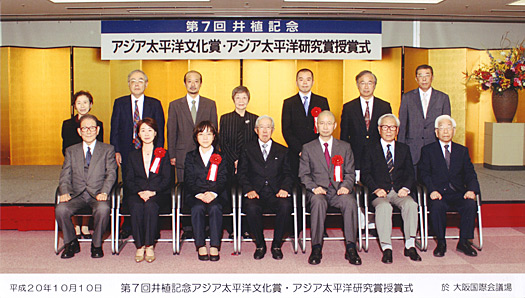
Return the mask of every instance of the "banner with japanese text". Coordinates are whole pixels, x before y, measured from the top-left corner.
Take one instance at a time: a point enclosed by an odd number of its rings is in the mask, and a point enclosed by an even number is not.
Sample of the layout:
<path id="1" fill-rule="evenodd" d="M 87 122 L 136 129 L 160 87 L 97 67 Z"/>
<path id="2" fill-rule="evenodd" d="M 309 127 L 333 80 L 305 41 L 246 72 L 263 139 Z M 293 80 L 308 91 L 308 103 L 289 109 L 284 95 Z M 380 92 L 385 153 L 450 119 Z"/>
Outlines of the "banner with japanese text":
<path id="1" fill-rule="evenodd" d="M 242 19 L 238 20 L 151 20 L 129 21 L 101 21 L 101 51 L 103 60 L 133 60 L 222 59 L 301 59 L 324 60 L 380 60 L 382 47 L 381 38 L 381 21 L 308 20 L 267 20 Z"/>

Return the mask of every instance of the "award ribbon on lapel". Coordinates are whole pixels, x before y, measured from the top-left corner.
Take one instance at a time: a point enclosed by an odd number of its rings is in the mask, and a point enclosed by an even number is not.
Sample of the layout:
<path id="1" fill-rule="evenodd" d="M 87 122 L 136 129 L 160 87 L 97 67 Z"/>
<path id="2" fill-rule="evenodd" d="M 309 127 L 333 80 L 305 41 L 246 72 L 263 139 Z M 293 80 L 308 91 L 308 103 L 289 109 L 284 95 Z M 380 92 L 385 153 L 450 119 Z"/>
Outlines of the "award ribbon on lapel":
<path id="1" fill-rule="evenodd" d="M 318 132 L 317 129 L 317 121 L 318 115 L 322 112 L 321 108 L 317 107 L 314 107 L 311 112 L 311 114 L 314 118 L 314 131 L 317 135 Z"/>
<path id="2" fill-rule="evenodd" d="M 158 174 L 161 159 L 165 156 L 166 152 L 167 151 L 163 148 L 159 148 L 161 147 L 154 149 L 154 154 L 155 158 L 150 167 L 150 172 L 154 172 L 152 173 Z"/>
<path id="3" fill-rule="evenodd" d="M 210 166 L 207 177 L 207 180 L 214 181 L 216 181 L 218 169 L 218 165 L 221 163 L 222 159 L 220 155 L 218 154 L 212 154 L 209 161 L 211 165 Z"/>
<path id="4" fill-rule="evenodd" d="M 343 178 L 343 175 L 342 166 L 344 162 L 344 160 L 342 156 L 340 155 L 335 155 L 332 159 L 332 163 L 334 166 L 334 180 L 337 182 L 342 182 Z"/>

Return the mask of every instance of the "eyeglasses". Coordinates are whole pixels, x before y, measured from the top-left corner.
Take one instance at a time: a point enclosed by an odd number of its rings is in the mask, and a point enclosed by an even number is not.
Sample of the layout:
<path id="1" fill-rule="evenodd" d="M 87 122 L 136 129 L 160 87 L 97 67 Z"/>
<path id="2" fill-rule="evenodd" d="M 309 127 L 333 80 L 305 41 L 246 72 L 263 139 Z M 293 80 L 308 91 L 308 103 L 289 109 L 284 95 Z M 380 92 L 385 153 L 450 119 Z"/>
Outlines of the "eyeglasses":
<path id="1" fill-rule="evenodd" d="M 142 85 L 146 82 L 145 81 L 141 79 L 139 80 L 130 80 L 129 83 L 133 85 L 136 84 Z"/>
<path id="2" fill-rule="evenodd" d="M 430 75 L 426 74 L 428 75 L 417 75 L 418 78 L 429 78 L 432 76 Z"/>
<path id="3" fill-rule="evenodd" d="M 370 87 L 375 85 L 375 82 L 359 82 L 359 85 L 362 86 L 368 86 Z"/>
<path id="4" fill-rule="evenodd" d="M 84 133 L 88 131 L 89 130 L 91 132 L 95 132 L 97 128 L 97 126 L 92 126 L 88 127 L 82 127 L 80 128 L 83 133 L 84 131 Z"/>
<path id="5" fill-rule="evenodd" d="M 438 130 L 441 131 L 452 131 L 454 128 L 450 126 L 446 127 L 439 127 Z"/>
<path id="6" fill-rule="evenodd" d="M 393 126 L 381 125 L 380 127 L 382 131 L 388 131 L 386 130 L 395 131 L 397 128 L 397 126 Z"/>

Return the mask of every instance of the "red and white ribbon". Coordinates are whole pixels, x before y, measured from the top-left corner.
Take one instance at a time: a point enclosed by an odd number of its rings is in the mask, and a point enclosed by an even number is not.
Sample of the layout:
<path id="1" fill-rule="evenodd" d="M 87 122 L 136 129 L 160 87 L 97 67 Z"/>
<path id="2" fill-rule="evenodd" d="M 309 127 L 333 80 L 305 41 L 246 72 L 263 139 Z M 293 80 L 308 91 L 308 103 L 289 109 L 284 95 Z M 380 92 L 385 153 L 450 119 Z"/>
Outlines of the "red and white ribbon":
<path id="1" fill-rule="evenodd" d="M 218 154 L 212 154 L 210 158 L 210 166 L 207 177 L 207 180 L 214 181 L 216 181 L 217 177 L 218 167 L 222 160 L 221 156 Z"/>
<path id="2" fill-rule="evenodd" d="M 321 108 L 317 107 L 314 107 L 311 112 L 311 113 L 314 118 L 314 132 L 317 133 L 318 133 L 317 128 L 317 121 L 318 115 L 322 112 Z"/>
<path id="3" fill-rule="evenodd" d="M 344 162 L 344 160 L 341 155 L 335 155 L 332 159 L 332 163 L 334 166 L 334 181 L 338 182 L 342 182 L 343 178 L 343 175 L 342 166 Z"/>
<path id="4" fill-rule="evenodd" d="M 156 173 L 157 175 L 160 167 L 160 163 L 161 159 L 165 156 L 166 152 L 167 151 L 163 148 L 157 148 L 154 150 L 154 154 L 155 158 L 150 167 L 150 172 Z"/>

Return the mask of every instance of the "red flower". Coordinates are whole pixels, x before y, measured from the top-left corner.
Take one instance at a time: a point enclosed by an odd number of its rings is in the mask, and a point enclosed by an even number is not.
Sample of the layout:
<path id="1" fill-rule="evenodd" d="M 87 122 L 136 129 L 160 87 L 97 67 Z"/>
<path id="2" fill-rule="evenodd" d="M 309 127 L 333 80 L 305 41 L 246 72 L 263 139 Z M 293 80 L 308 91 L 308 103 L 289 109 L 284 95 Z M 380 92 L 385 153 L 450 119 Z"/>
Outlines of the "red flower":
<path id="1" fill-rule="evenodd" d="M 337 155 L 333 156 L 332 160 L 332 164 L 336 166 L 340 166 L 343 165 L 344 160 L 342 156 L 340 155 Z"/>
<path id="2" fill-rule="evenodd" d="M 163 148 L 159 147 L 154 150 L 154 156 L 159 158 L 163 158 L 165 156 L 166 152 L 167 151 Z"/>
<path id="3" fill-rule="evenodd" d="M 318 117 L 318 115 L 322 112 L 321 108 L 317 107 L 314 107 L 311 112 L 311 113 L 314 118 L 317 117 Z"/>
<path id="4" fill-rule="evenodd" d="M 217 165 L 219 165 L 221 163 L 222 159 L 222 157 L 218 154 L 212 154 L 210 158 L 210 163 Z"/>
<path id="5" fill-rule="evenodd" d="M 480 74 L 482 79 L 484 80 L 488 80 L 491 76 L 492 75 L 488 72 L 483 72 Z"/>

